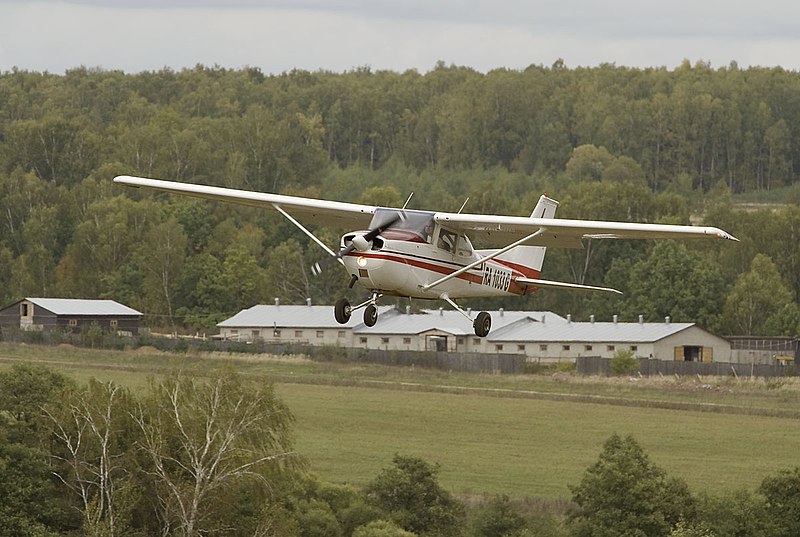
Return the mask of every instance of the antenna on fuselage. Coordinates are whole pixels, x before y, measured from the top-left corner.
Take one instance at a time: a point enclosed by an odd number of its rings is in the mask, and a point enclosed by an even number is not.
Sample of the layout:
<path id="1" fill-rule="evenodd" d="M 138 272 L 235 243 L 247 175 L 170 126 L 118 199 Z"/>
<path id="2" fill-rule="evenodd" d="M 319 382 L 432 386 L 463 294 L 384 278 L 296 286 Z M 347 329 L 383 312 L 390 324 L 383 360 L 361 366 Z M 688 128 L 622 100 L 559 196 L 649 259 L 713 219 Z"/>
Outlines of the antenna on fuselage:
<path id="1" fill-rule="evenodd" d="M 460 214 L 463 210 L 467 204 L 470 198 L 468 196 L 460 208 L 457 212 L 457 214 Z"/>
<path id="2" fill-rule="evenodd" d="M 405 210 L 407 206 L 412 198 L 414 194 L 413 190 L 408 197 L 406 201 L 402 207 L 402 210 Z"/>

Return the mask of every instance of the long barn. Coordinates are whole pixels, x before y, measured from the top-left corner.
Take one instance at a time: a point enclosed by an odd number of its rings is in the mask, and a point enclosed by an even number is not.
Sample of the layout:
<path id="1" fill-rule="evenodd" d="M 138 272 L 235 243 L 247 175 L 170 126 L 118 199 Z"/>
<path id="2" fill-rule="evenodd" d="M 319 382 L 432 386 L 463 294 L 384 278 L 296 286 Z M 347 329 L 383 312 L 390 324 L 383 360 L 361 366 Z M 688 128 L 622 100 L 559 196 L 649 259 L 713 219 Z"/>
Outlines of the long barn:
<path id="1" fill-rule="evenodd" d="M 14 327 L 24 330 L 79 332 L 95 323 L 105 330 L 118 332 L 137 336 L 142 313 L 112 300 L 67 299 L 59 298 L 26 298 L 0 309 L 0 326 Z"/>

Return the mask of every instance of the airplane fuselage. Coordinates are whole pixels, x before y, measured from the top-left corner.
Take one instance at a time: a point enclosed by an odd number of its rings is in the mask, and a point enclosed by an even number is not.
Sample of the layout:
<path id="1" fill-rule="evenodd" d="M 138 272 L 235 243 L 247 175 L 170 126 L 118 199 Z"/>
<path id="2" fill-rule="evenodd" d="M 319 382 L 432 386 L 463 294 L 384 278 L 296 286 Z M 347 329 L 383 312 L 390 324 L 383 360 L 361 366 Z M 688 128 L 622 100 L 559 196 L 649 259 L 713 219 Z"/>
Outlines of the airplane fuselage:
<path id="1" fill-rule="evenodd" d="M 514 280 L 517 276 L 538 278 L 538 271 L 496 259 L 484 261 L 473 268 L 429 290 L 424 291 L 424 287 L 484 257 L 485 252 L 473 250 L 470 244 L 462 237 L 458 237 L 452 249 L 437 247 L 433 243 L 445 230 L 439 228 L 433 236 L 427 239 L 408 231 L 387 231 L 365 251 L 354 250 L 343 258 L 345 266 L 350 274 L 356 276 L 359 284 L 368 289 L 386 295 L 437 300 L 444 292 L 452 299 L 468 297 L 487 297 L 520 295 L 532 292 L 535 288 L 516 284 Z M 354 236 L 362 232 L 356 232 L 343 235 L 341 247 L 345 247 Z"/>

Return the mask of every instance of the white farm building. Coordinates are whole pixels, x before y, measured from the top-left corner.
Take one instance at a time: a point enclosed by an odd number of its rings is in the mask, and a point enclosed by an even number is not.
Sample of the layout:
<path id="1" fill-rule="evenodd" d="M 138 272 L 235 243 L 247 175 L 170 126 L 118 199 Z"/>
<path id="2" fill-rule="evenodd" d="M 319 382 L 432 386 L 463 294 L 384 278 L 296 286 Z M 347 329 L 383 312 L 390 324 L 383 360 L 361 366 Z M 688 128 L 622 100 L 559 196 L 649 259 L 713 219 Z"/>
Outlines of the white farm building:
<path id="1" fill-rule="evenodd" d="M 666 319 L 662 323 L 575 322 L 550 312 L 512 311 L 492 311 L 492 330 L 486 338 L 476 338 L 469 322 L 456 310 L 423 310 L 417 313 L 403 312 L 390 306 L 379 307 L 378 323 L 368 328 L 357 313 L 344 326 L 335 322 L 332 306 L 296 305 L 280 305 L 276 300 L 276 305 L 258 305 L 245 310 L 218 324 L 221 339 L 244 341 L 262 341 L 268 343 L 292 343 L 389 350 L 435 351 L 495 354 L 522 354 L 531 362 L 573 361 L 582 356 L 612 357 L 617 350 L 631 350 L 638 357 L 665 360 L 730 362 L 732 345 L 726 340 L 712 334 L 693 323 L 674 323 Z"/>

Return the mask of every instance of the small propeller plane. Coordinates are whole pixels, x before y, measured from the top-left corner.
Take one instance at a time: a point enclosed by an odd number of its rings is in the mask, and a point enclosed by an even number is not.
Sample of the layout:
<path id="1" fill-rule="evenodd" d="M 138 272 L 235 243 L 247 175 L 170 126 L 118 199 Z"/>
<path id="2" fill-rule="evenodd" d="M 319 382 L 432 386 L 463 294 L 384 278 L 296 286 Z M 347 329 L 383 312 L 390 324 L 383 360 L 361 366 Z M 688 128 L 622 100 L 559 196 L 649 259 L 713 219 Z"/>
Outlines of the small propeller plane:
<path id="1" fill-rule="evenodd" d="M 485 337 L 491 329 L 491 316 L 481 311 L 474 319 L 456 304 L 455 299 L 529 294 L 540 288 L 554 288 L 621 293 L 616 289 L 540 279 L 540 274 L 547 247 L 582 248 L 582 239 L 655 239 L 716 238 L 737 241 L 735 237 L 718 228 L 708 227 L 559 219 L 554 218 L 559 203 L 543 194 L 529 217 L 488 215 L 423 211 L 403 208 L 391 208 L 257 192 L 129 176 L 117 176 L 114 183 L 276 210 L 327 252 L 328 257 L 311 268 L 317 274 L 328 265 L 339 261 L 350 275 L 350 288 L 358 283 L 372 293 L 368 300 L 353 306 L 343 297 L 334 306 L 334 318 L 341 324 L 347 323 L 353 312 L 363 309 L 364 323 L 372 327 L 378 318 L 377 301 L 385 295 L 424 299 L 442 299 L 450 304 L 472 323 L 476 336 Z M 304 219 L 309 223 L 356 229 L 343 235 L 337 252 L 326 245 L 295 217 Z M 495 249 L 474 249 L 471 240 L 503 245 Z"/>

